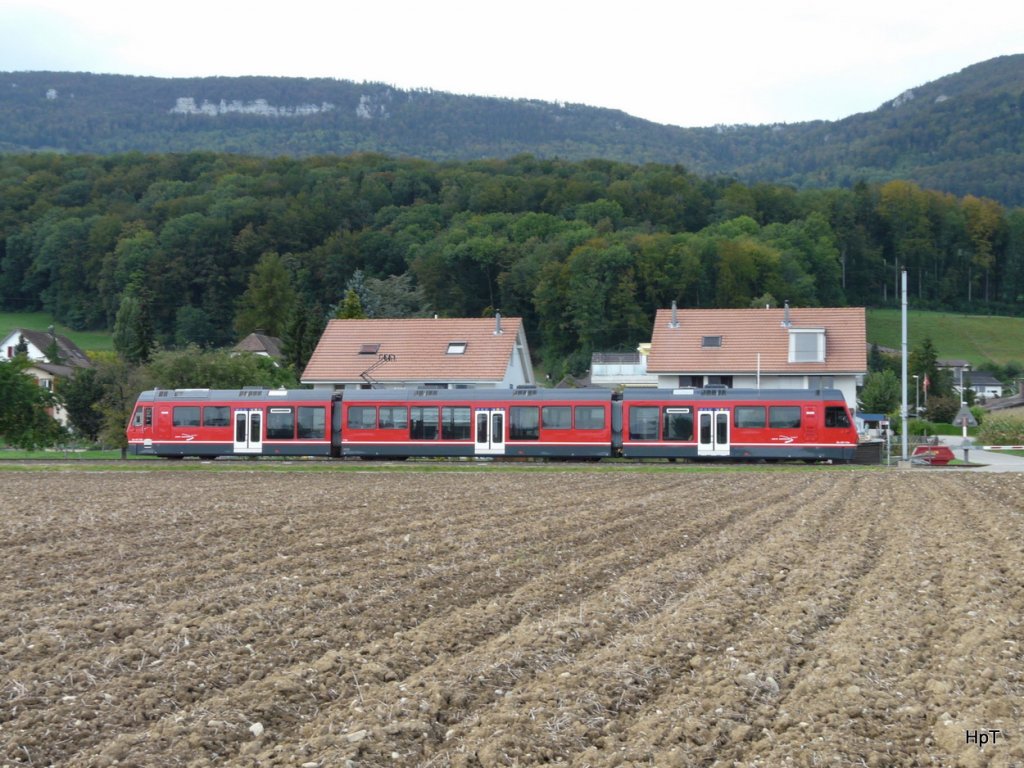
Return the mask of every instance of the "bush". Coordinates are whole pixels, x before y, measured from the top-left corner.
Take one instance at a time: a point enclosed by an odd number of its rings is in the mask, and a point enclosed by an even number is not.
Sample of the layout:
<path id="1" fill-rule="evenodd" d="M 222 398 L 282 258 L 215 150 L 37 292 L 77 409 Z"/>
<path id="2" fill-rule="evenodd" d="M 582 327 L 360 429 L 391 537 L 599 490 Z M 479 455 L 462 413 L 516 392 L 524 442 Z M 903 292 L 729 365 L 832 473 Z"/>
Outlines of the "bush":
<path id="1" fill-rule="evenodd" d="M 954 396 L 952 397 L 929 397 L 927 407 L 927 416 L 928 420 L 933 422 L 950 424 L 956 416 L 960 407 L 960 401 L 958 397 Z"/>
<path id="2" fill-rule="evenodd" d="M 1007 415 L 996 413 L 990 413 L 978 432 L 979 442 L 990 445 L 1015 445 L 1024 444 L 1024 416 L 1018 415 Z"/>

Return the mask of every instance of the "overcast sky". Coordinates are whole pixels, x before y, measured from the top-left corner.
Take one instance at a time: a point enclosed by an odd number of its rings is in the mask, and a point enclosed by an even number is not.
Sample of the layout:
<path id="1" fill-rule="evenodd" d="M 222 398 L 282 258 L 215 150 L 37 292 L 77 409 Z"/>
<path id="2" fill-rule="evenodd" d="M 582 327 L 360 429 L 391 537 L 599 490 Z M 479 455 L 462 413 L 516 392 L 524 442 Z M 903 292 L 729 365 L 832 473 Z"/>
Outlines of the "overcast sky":
<path id="1" fill-rule="evenodd" d="M 687 126 L 832 120 L 873 109 L 909 89 L 996 56 L 1024 52 L 1024 1 L 975 0 L 964 4 L 929 0 L 735 0 L 731 2 L 564 0 L 383 0 L 304 2 L 193 0 L 0 0 L 0 71 L 57 70 L 175 77 L 257 75 L 319 77 L 387 83 L 402 89 L 424 88 L 461 94 L 529 98 L 613 108 L 660 123 Z"/>

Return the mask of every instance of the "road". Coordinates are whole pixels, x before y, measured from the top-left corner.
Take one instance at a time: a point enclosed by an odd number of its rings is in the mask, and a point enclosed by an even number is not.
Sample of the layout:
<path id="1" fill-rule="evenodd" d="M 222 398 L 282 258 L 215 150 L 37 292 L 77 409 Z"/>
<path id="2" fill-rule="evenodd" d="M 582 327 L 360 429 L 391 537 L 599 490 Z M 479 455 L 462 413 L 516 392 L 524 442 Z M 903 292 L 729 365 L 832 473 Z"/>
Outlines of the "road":
<path id="1" fill-rule="evenodd" d="M 972 442 L 968 450 L 968 460 L 973 464 L 980 465 L 964 469 L 972 471 L 1003 472 L 1024 472 L 1024 457 L 1000 451 L 988 451 L 984 450 Z M 962 460 L 964 456 L 963 445 L 963 438 L 959 436 L 942 436 L 939 440 L 953 450 L 955 457 Z"/>

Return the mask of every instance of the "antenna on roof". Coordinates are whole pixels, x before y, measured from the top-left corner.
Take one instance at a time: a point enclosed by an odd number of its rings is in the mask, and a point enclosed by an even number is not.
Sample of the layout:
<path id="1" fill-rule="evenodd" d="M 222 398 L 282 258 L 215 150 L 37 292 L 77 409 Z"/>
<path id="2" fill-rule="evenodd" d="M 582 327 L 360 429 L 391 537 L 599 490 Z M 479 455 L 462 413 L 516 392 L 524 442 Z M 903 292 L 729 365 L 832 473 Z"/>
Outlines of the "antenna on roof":
<path id="1" fill-rule="evenodd" d="M 674 329 L 679 328 L 677 302 L 673 299 L 671 307 L 671 319 L 669 325 L 669 327 Z"/>
<path id="2" fill-rule="evenodd" d="M 789 311 L 789 304 L 787 299 L 784 304 L 784 317 L 781 323 L 781 327 L 787 328 L 791 327 L 791 323 Z"/>
<path id="3" fill-rule="evenodd" d="M 495 326 L 494 335 L 502 335 L 503 331 L 501 325 L 501 318 L 500 311 L 496 311 L 495 316 Z"/>

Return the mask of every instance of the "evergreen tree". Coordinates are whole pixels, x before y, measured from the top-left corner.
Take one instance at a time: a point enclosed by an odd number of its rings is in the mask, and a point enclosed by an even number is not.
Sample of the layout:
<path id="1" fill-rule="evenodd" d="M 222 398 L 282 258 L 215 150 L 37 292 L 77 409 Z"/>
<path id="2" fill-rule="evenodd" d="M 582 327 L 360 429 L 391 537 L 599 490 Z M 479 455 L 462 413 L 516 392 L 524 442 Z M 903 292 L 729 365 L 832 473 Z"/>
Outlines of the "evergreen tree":
<path id="1" fill-rule="evenodd" d="M 61 394 L 69 420 L 76 433 L 93 443 L 98 440 L 103 423 L 103 416 L 99 407 L 105 392 L 94 368 L 78 370 L 75 375 L 62 383 Z"/>
<path id="2" fill-rule="evenodd" d="M 278 337 L 283 334 L 296 299 L 296 294 L 289 271 L 282 257 L 274 251 L 263 254 L 250 276 L 247 289 L 239 300 L 234 325 L 236 333 L 241 337 L 259 329 L 269 335 Z"/>
<path id="3" fill-rule="evenodd" d="M 351 288 L 346 292 L 345 297 L 336 314 L 336 319 L 362 319 L 366 317 L 358 294 L 354 288 Z"/>
<path id="4" fill-rule="evenodd" d="M 290 320 L 282 337 L 282 352 L 285 364 L 299 377 L 316 347 L 326 325 L 326 317 L 321 305 L 299 300 L 294 309 Z"/>
<path id="5" fill-rule="evenodd" d="M 137 282 L 133 282 L 126 290 L 122 298 L 115 321 L 113 333 L 113 343 L 116 350 L 125 360 L 134 365 L 145 363 L 150 359 L 155 342 L 151 311 L 151 304 L 148 291 Z"/>

